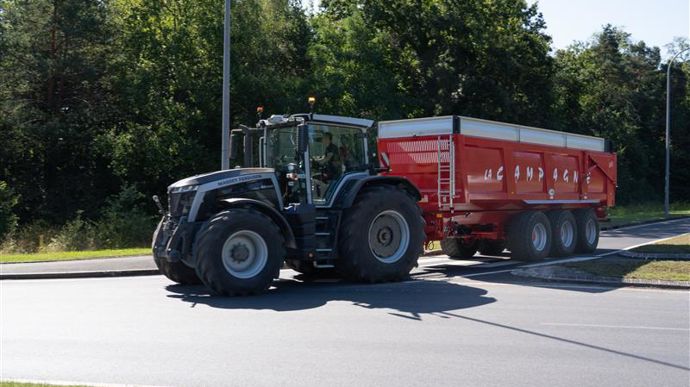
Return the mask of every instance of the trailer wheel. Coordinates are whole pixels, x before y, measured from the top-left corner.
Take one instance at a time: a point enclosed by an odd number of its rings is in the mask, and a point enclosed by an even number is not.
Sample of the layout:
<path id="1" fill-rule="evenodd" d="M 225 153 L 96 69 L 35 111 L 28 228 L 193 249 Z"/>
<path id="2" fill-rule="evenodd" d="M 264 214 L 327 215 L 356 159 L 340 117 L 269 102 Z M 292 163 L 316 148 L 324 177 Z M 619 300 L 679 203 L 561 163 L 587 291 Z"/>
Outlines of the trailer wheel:
<path id="1" fill-rule="evenodd" d="M 355 281 L 372 282 L 397 281 L 408 277 L 410 272 L 417 264 L 418 257 L 423 253 L 424 229 L 424 221 L 421 215 L 421 211 L 414 200 L 401 190 L 390 186 L 376 186 L 359 193 L 353 206 L 345 211 L 341 225 L 338 249 L 340 259 L 336 261 L 336 268 L 344 278 Z"/>
<path id="2" fill-rule="evenodd" d="M 548 212 L 547 215 L 551 224 L 552 232 L 552 242 L 550 255 L 554 256 L 568 256 L 574 253 L 577 243 L 578 232 L 575 218 L 571 212 L 567 210 L 558 210 Z"/>
<path id="3" fill-rule="evenodd" d="M 443 253 L 447 255 L 452 259 L 468 259 L 474 256 L 477 251 L 478 243 L 475 241 L 469 244 L 464 244 L 462 240 L 458 238 L 445 238 L 440 242 Z"/>
<path id="4" fill-rule="evenodd" d="M 577 244 L 575 250 L 578 253 L 591 253 L 595 251 L 598 245 L 600 230 L 600 226 L 593 209 L 579 209 L 574 211 L 574 215 L 577 227 Z"/>
<path id="5" fill-rule="evenodd" d="M 536 211 L 529 211 L 517 214 L 511 223 L 508 235 L 509 250 L 510 248 L 513 258 L 521 260 L 529 261 L 542 259 L 547 257 L 551 247 L 551 227 L 548 218 L 544 213 Z"/>
<path id="6" fill-rule="evenodd" d="M 155 246 L 157 245 L 160 232 L 163 226 L 163 220 L 161 220 L 153 235 L 153 259 L 159 271 L 166 277 L 172 281 L 182 285 L 196 285 L 201 283 L 201 281 L 196 274 L 195 270 L 189 267 L 182 262 L 170 262 L 163 257 L 158 256 Z"/>
<path id="7" fill-rule="evenodd" d="M 204 284 L 216 294 L 227 295 L 245 295 L 262 293 L 268 289 L 274 279 L 278 277 L 280 268 L 285 257 L 284 238 L 276 224 L 261 212 L 250 209 L 232 209 L 216 214 L 199 232 L 196 251 L 196 272 Z"/>
<path id="8" fill-rule="evenodd" d="M 496 256 L 501 254 L 505 250 L 506 246 L 505 241 L 499 240 L 482 240 L 479 244 L 479 250 L 480 254 L 490 256 Z"/>

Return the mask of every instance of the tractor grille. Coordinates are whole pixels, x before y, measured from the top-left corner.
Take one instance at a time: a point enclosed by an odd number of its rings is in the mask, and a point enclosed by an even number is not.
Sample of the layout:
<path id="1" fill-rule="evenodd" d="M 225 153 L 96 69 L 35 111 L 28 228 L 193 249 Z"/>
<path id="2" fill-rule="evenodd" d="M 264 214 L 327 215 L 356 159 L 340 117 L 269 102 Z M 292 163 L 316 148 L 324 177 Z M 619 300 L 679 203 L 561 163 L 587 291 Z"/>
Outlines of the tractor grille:
<path id="1" fill-rule="evenodd" d="M 169 193 L 169 210 L 170 216 L 175 217 L 180 217 L 189 213 L 192 203 L 196 194 L 196 191 L 188 191 L 190 192 L 174 193 Z"/>

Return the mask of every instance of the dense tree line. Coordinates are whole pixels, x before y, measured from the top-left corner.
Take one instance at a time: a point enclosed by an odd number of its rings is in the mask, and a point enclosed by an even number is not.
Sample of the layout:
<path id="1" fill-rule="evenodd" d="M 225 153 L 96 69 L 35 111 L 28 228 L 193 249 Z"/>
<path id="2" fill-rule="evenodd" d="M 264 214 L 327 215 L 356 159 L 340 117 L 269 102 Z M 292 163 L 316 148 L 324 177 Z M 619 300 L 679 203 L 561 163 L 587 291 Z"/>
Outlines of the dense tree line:
<path id="1" fill-rule="evenodd" d="M 296 0 L 233 0 L 231 100 L 233 124 L 255 122 L 255 106 L 264 105 L 268 113 L 304 112 L 307 94 L 319 96 L 318 111 L 378 119 L 459 114 L 603 136 L 616 142 L 620 158 L 619 203 L 657 200 L 662 196 L 666 65 L 658 48 L 632 41 L 626 32 L 606 25 L 593 40 L 554 52 L 538 7 L 521 0 L 322 0 L 320 9 L 310 13 Z M 223 0 L 0 0 L 0 235 L 12 230 L 16 223 L 30 224 L 39 220 L 58 225 L 78 215 L 90 220 L 113 216 L 114 209 L 146 208 L 140 201 L 181 177 L 218 168 L 220 148 Z M 690 96 L 687 92 L 690 63 L 673 67 L 673 152 L 672 200 L 690 199 Z M 676 41 L 673 50 L 684 48 L 688 42 Z"/>

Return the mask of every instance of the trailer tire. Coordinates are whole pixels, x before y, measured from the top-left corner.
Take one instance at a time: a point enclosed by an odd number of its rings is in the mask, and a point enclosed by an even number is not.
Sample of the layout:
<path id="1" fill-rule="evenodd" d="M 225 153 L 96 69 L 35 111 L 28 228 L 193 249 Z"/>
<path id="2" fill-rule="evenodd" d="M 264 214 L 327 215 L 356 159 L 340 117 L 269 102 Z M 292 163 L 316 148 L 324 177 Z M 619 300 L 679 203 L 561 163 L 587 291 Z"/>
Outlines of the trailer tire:
<path id="1" fill-rule="evenodd" d="M 158 256 L 155 246 L 158 244 L 158 240 L 163 224 L 163 220 L 161 220 L 153 235 L 153 240 L 152 253 L 155 265 L 164 276 L 174 282 L 183 285 L 196 285 L 201 283 L 201 282 L 194 269 L 181 262 L 169 262 L 166 258 Z"/>
<path id="2" fill-rule="evenodd" d="M 467 259 L 471 258 L 475 255 L 477 251 L 478 243 L 474 241 L 468 245 L 464 244 L 460 238 L 452 238 L 448 237 L 450 238 L 445 238 L 440 242 L 441 248 L 444 254 L 448 255 L 452 259 Z"/>
<path id="3" fill-rule="evenodd" d="M 339 258 L 336 262 L 336 269 L 345 278 L 352 281 L 375 283 L 377 282 L 398 281 L 409 277 L 409 273 L 417 265 L 418 257 L 423 253 L 424 231 L 424 221 L 415 200 L 402 190 L 395 187 L 382 185 L 367 188 L 358 194 L 354 205 L 344 212 L 339 234 L 338 249 Z"/>
<path id="4" fill-rule="evenodd" d="M 505 250 L 506 246 L 505 241 L 499 240 L 482 240 L 479 244 L 479 250 L 480 254 L 490 256 L 496 256 L 501 254 Z"/>
<path id="5" fill-rule="evenodd" d="M 515 216 L 510 225 L 508 236 L 508 244 L 513 258 L 527 261 L 531 261 L 543 259 L 548 256 L 551 246 L 551 228 L 549 220 L 544 213 L 537 211 L 526 211 Z"/>
<path id="6" fill-rule="evenodd" d="M 286 254 L 283 235 L 274 221 L 262 213 L 251 209 L 237 208 L 221 212 L 212 217 L 199 232 L 195 250 L 197 274 L 205 285 L 216 294 L 230 296 L 239 296 L 263 293 L 269 288 L 274 279 L 279 276 L 279 272 Z"/>
<path id="7" fill-rule="evenodd" d="M 595 251 L 599 242 L 600 226 L 593 209 L 589 208 L 587 209 L 579 209 L 574 211 L 574 215 L 577 226 L 577 244 L 575 250 L 578 253 L 591 253 Z"/>
<path id="8" fill-rule="evenodd" d="M 555 210 L 547 213 L 547 215 L 551 224 L 552 234 L 552 242 L 550 255 L 558 257 L 568 256 L 573 254 L 578 242 L 578 231 L 575 218 L 571 211 L 565 210 Z"/>

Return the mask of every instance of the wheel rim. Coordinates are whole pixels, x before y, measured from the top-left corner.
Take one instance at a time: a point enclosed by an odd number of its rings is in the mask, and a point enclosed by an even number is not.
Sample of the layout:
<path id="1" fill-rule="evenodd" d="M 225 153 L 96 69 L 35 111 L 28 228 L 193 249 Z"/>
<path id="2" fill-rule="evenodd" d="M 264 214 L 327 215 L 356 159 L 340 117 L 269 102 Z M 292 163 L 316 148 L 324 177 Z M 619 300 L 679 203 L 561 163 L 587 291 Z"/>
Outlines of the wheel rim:
<path id="1" fill-rule="evenodd" d="M 560 238 L 562 243 L 564 247 L 569 247 L 573 245 L 574 239 L 574 228 L 571 222 L 566 221 L 561 224 L 560 231 Z"/>
<path id="2" fill-rule="evenodd" d="M 258 233 L 247 230 L 243 230 L 234 233 L 227 238 L 222 249 L 222 259 L 225 269 L 232 275 L 238 278 L 245 279 L 252 278 L 261 272 L 264 268 L 268 260 L 268 249 L 265 241 Z"/>
<path id="3" fill-rule="evenodd" d="M 547 234 L 546 229 L 544 225 L 539 223 L 533 227 L 532 234 L 532 243 L 534 247 L 537 251 L 543 251 L 546 245 L 547 241 Z"/>
<path id="4" fill-rule="evenodd" d="M 396 262 L 401 259 L 408 247 L 410 240 L 410 234 L 409 227 L 404 217 L 398 212 L 392 210 L 388 210 L 380 213 L 371 223 L 369 229 L 369 246 L 376 259 L 384 263 L 390 264 Z"/>
<path id="5" fill-rule="evenodd" d="M 589 219 L 586 224 L 585 229 L 585 233 L 588 244 L 592 245 L 595 241 L 596 237 L 596 225 L 594 220 L 593 219 Z"/>

